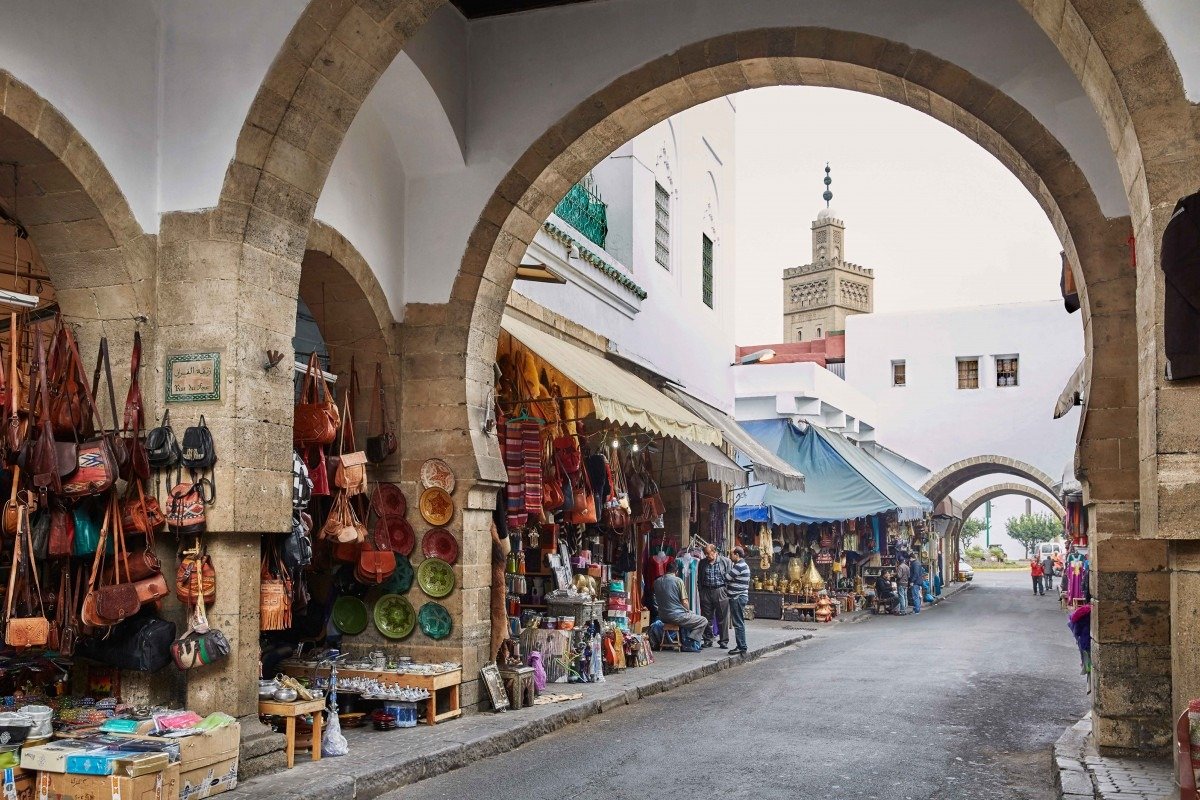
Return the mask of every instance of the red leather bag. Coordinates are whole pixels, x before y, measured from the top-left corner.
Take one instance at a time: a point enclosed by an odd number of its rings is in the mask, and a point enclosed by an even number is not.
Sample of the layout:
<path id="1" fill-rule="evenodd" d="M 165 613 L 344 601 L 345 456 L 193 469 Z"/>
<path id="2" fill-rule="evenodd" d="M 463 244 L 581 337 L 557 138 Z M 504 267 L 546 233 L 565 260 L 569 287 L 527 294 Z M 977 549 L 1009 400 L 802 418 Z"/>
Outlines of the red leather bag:
<path id="1" fill-rule="evenodd" d="M 144 409 L 139 377 L 142 346 L 140 332 L 135 330 L 130 366 L 130 382 L 126 398 L 123 421 L 123 436 L 117 444 L 126 451 L 122 460 L 121 478 L 127 481 L 136 479 L 145 480 L 150 477 L 150 468 L 148 454 L 142 436 L 144 428 Z"/>
<path id="2" fill-rule="evenodd" d="M 75 533 L 74 516 L 60 501 L 53 500 L 49 508 L 50 518 L 50 529 L 48 541 L 48 556 L 53 558 L 58 557 L 70 557 L 73 553 Z"/>
<path id="3" fill-rule="evenodd" d="M 300 396 L 300 402 L 296 405 L 294 413 L 293 432 L 294 443 L 301 446 L 312 445 L 326 445 L 332 443 L 336 437 L 340 424 L 340 415 L 337 407 L 327 389 L 315 350 L 310 356 Z"/>
<path id="4" fill-rule="evenodd" d="M 372 535 L 367 537 L 360 547 L 355 569 L 355 577 L 359 582 L 369 586 L 376 586 L 381 584 L 391 577 L 395 570 L 397 565 L 395 554 L 377 539 L 377 527 Z"/>
<path id="5" fill-rule="evenodd" d="M 121 501 L 122 523 L 126 532 L 147 535 L 159 532 L 165 527 L 166 518 L 161 509 L 157 498 L 153 496 L 146 497 L 140 480 L 134 480 L 128 484 L 125 498 Z"/>

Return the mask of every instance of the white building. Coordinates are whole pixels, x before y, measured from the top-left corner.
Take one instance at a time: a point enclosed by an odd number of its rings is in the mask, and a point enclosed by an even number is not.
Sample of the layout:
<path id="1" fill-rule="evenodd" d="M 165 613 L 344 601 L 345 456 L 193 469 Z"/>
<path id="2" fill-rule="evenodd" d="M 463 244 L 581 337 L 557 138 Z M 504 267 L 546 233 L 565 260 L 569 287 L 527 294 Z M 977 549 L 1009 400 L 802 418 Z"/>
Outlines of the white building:
<path id="1" fill-rule="evenodd" d="M 813 362 L 751 364 L 733 367 L 735 400 L 735 418 L 739 420 L 757 420 L 786 417 L 798 422 L 810 422 L 841 433 L 851 440 L 862 443 L 875 441 L 875 427 L 879 414 L 876 402 L 869 396 L 851 385 L 821 364 Z"/>
<path id="2" fill-rule="evenodd" d="M 525 263 L 563 277 L 565 284 L 518 281 L 513 290 L 610 341 L 609 350 L 687 387 L 689 392 L 721 410 L 732 410 L 732 379 L 728 368 L 734 352 L 733 256 L 734 216 L 734 97 L 724 97 L 692 108 L 648 129 L 597 165 L 587 183 L 593 195 L 603 202 L 607 231 L 600 235 L 595 217 L 580 218 L 580 206 L 561 205 L 539 232 L 526 255 Z M 575 187 L 566 202 L 590 200 L 581 187 Z"/>

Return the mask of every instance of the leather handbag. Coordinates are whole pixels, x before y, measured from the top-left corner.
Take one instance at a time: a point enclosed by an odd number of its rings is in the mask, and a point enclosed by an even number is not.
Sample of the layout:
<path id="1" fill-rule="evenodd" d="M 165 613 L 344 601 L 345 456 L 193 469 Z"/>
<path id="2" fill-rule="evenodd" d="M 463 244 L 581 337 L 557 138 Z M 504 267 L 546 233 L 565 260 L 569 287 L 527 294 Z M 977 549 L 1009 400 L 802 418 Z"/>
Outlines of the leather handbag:
<path id="1" fill-rule="evenodd" d="M 88 583 L 88 591 L 83 600 L 81 617 L 83 622 L 94 627 L 111 627 L 138 613 L 142 605 L 138 595 L 138 588 L 121 572 L 124 565 L 123 537 L 120 533 L 120 513 L 114 497 L 108 504 Z M 102 584 L 102 566 L 105 559 L 106 543 L 111 536 L 114 541 L 113 568 L 113 582 L 107 585 Z"/>
<path id="2" fill-rule="evenodd" d="M 264 631 L 286 630 L 292 626 L 292 593 L 290 576 L 272 546 L 262 560 L 260 578 L 260 629 Z"/>
<path id="3" fill-rule="evenodd" d="M 599 521 L 594 493 L 591 487 L 587 470 L 581 468 L 573 474 L 572 491 L 573 506 L 565 511 L 564 518 L 566 522 L 579 525 L 594 524 Z M 556 457 L 560 457 L 561 451 L 556 441 L 555 451 Z M 582 458 L 579 462 L 582 468 Z"/>
<path id="4" fill-rule="evenodd" d="M 76 649 L 77 654 L 102 664 L 124 670 L 152 673 L 160 670 L 172 662 L 170 647 L 176 636 L 175 623 L 142 613 L 114 627 L 105 638 L 82 638 Z"/>
<path id="5" fill-rule="evenodd" d="M 129 451 L 121 437 L 124 429 L 118 419 L 108 342 L 107 337 L 101 337 L 98 354 L 92 381 L 90 394 L 87 398 L 89 402 L 94 404 L 99 396 L 100 378 L 102 371 L 105 378 L 112 420 L 112 428 L 106 430 L 100 420 L 99 409 L 93 406 L 97 424 L 96 428 L 102 435 L 106 433 L 114 458 L 118 476 L 127 472 L 129 467 L 128 461 Z"/>
<path id="6" fill-rule="evenodd" d="M 140 480 L 133 480 L 127 485 L 126 494 L 121 503 L 122 523 L 126 532 L 145 535 L 151 535 L 162 530 L 166 524 L 166 518 L 161 509 L 157 498 L 153 496 L 147 497 Z"/>
<path id="7" fill-rule="evenodd" d="M 143 399 L 140 387 L 140 364 L 142 349 L 140 331 L 135 330 L 130 365 L 130 380 L 124 409 L 123 426 L 124 435 L 119 444 L 125 450 L 120 477 L 127 481 L 135 479 L 144 480 L 149 479 L 151 471 L 147 449 L 141 435 L 145 425 Z"/>
<path id="8" fill-rule="evenodd" d="M 77 616 L 77 597 L 80 577 L 73 579 L 69 562 L 64 562 L 61 575 L 55 625 L 58 631 L 58 651 L 62 656 L 70 658 L 74 653 L 79 636 L 79 626 Z"/>
<path id="9" fill-rule="evenodd" d="M 88 438 L 93 432 L 93 415 L 84 393 L 87 386 L 87 380 L 72 329 L 59 318 L 56 323 L 56 331 L 51 345 L 47 367 L 50 375 L 48 404 L 49 408 L 48 420 L 56 437 L 69 438 L 73 436 Z"/>
<path id="10" fill-rule="evenodd" d="M 312 519 L 305 513 L 296 509 L 293 514 L 292 529 L 289 535 L 283 541 L 281 557 L 291 573 L 295 573 L 311 564 L 313 557 L 312 543 L 309 535 L 312 525 Z"/>
<path id="11" fill-rule="evenodd" d="M 37 567 L 33 559 L 32 539 L 27 508 L 22 507 L 19 512 L 18 533 L 14 549 L 12 566 L 9 579 L 5 617 L 5 644 L 15 647 L 41 647 L 46 645 L 50 638 L 50 622 L 45 613 Z M 41 614 L 28 617 L 18 617 L 14 615 L 14 605 L 17 593 L 18 575 L 22 578 L 26 595 L 30 594 L 26 574 L 33 573 L 34 591 Z"/>
<path id="12" fill-rule="evenodd" d="M 192 669 L 214 663 L 228 656 L 230 652 L 230 646 L 228 640 L 220 630 L 211 628 L 206 615 L 205 602 L 205 592 L 201 587 L 201 575 L 199 570 L 193 570 L 189 576 L 192 582 L 191 593 L 200 599 L 191 613 L 187 631 L 179 638 L 172 642 L 170 652 L 177 668 L 181 670 Z"/>
<path id="13" fill-rule="evenodd" d="M 31 494 L 20 490 L 20 467 L 13 469 L 11 494 L 9 500 L 5 502 L 3 513 L 3 532 L 7 535 L 16 536 L 19 530 L 20 510 L 23 505 L 31 514 L 36 508 L 36 503 Z M 31 502 L 33 507 L 28 507 Z"/>
<path id="14" fill-rule="evenodd" d="M 162 424 L 150 430 L 146 436 L 145 447 L 149 464 L 152 469 L 165 470 L 179 463 L 181 456 L 180 448 L 171 426 L 168 409 L 163 415 Z"/>
<path id="15" fill-rule="evenodd" d="M 368 431 L 379 430 L 377 434 L 369 435 L 366 442 L 366 457 L 372 463 L 380 463 L 397 450 L 398 440 L 391 428 L 387 410 L 387 404 L 381 364 L 377 362 L 375 366 L 375 388 L 372 394 L 372 401 Z"/>
<path id="16" fill-rule="evenodd" d="M 31 366 L 31 375 L 36 374 L 35 390 L 39 401 L 40 411 L 36 428 L 29 431 L 29 438 L 18 460 L 18 467 L 25 470 L 34 486 L 42 491 L 60 492 L 63 474 L 68 474 L 76 468 L 78 457 L 76 452 L 58 447 L 51 422 L 49 386 L 46 371 L 46 352 L 40 328 L 35 328 L 35 361 Z"/>
<path id="17" fill-rule="evenodd" d="M 395 555 L 377 536 L 378 528 L 376 528 L 375 533 L 365 539 L 358 554 L 355 569 L 355 577 L 361 583 L 368 586 L 378 586 L 391 577 L 397 566 Z"/>
<path id="18" fill-rule="evenodd" d="M 332 443 L 336 437 L 340 422 L 340 414 L 327 388 L 315 350 L 310 356 L 300 394 L 300 400 L 294 411 L 293 433 L 294 443 L 298 445 L 326 445 Z"/>
<path id="19" fill-rule="evenodd" d="M 90 556 L 96 552 L 100 541 L 101 527 L 96 521 L 96 517 L 84 502 L 75 505 L 70 514 L 74 535 L 72 547 L 72 556 Z"/>
<path id="20" fill-rule="evenodd" d="M 359 519 L 348 499 L 344 491 L 339 491 L 334 500 L 333 504 L 321 531 L 322 538 L 342 543 L 361 542 L 366 538 L 366 528 Z"/>
<path id="21" fill-rule="evenodd" d="M 208 478 L 193 482 L 178 482 L 170 492 L 165 516 L 168 529 L 178 536 L 197 536 L 206 530 L 206 515 L 205 506 L 216 498 L 205 495 L 212 495 L 212 485 Z"/>
<path id="22" fill-rule="evenodd" d="M 26 439 L 27 419 L 26 409 L 22 406 L 27 398 L 22 394 L 19 365 L 21 328 L 17 313 L 13 312 L 10 316 L 9 343 L 8 384 L 5 400 L 6 421 L 3 444 L 7 453 L 7 461 L 14 465 Z"/>
<path id="23" fill-rule="evenodd" d="M 66 497 L 82 497 L 102 494 L 112 487 L 118 476 L 120 467 L 118 455 L 113 446 L 113 438 L 118 430 L 118 423 L 108 358 L 107 338 L 102 338 L 93 384 L 98 388 L 101 366 L 105 367 L 113 419 L 113 430 L 110 434 L 102 425 L 90 426 L 75 430 L 77 456 L 74 470 L 61 477 L 59 493 Z M 87 408 L 98 424 L 99 414 L 94 399 L 95 393 L 85 382 L 82 387 Z M 71 351 L 71 357 L 75 362 L 82 363 L 73 337 L 68 336 L 67 341 Z M 97 430 L 97 435 L 81 440 L 86 431 Z M 64 466 L 60 457 L 58 467 Z"/>
<path id="24" fill-rule="evenodd" d="M 367 478 L 366 471 L 367 457 L 365 453 L 356 449 L 355 435 L 349 391 L 347 391 L 343 401 L 342 434 L 339 438 L 338 455 L 329 459 L 328 463 L 331 477 L 331 484 L 343 490 L 350 497 L 367 493 Z M 347 444 L 352 452 L 346 452 Z"/>
<path id="25" fill-rule="evenodd" d="M 49 508 L 50 527 L 47 554 L 49 558 L 67 557 L 71 556 L 74 550 L 75 528 L 73 515 L 58 499 L 52 499 Z"/>
<path id="26" fill-rule="evenodd" d="M 197 537 L 195 546 L 182 552 L 176 571 L 176 595 L 183 605 L 195 606 L 202 593 L 204 604 L 215 603 L 216 575 L 210 556 L 201 548 Z"/>

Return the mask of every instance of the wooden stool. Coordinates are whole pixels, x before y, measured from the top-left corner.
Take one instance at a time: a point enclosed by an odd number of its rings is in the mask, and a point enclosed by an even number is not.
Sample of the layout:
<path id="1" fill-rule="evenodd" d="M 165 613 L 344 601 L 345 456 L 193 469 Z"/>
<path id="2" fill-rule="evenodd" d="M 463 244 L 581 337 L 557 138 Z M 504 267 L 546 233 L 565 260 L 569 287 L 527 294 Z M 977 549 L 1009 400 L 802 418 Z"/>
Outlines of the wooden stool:
<path id="1" fill-rule="evenodd" d="M 681 653 L 682 635 L 679 625 L 663 622 L 663 637 L 659 647 L 660 652 L 671 649 Z M 667 635 L 672 632 L 676 633 L 676 637 L 673 642 Z"/>
<path id="2" fill-rule="evenodd" d="M 525 707 L 533 706 L 536 695 L 536 688 L 534 682 L 534 676 L 535 670 L 531 667 L 517 666 L 500 669 L 500 673 L 510 700 L 510 708 L 515 711 Z"/>
<path id="3" fill-rule="evenodd" d="M 285 703 L 273 701 L 259 701 L 259 715 L 279 716 L 285 718 L 286 753 L 288 769 L 294 766 L 296 743 L 296 717 L 312 713 L 313 718 L 311 760 L 316 761 L 321 760 L 321 745 L 323 717 L 326 702 L 324 698 L 307 701 L 299 701 L 292 703 Z"/>

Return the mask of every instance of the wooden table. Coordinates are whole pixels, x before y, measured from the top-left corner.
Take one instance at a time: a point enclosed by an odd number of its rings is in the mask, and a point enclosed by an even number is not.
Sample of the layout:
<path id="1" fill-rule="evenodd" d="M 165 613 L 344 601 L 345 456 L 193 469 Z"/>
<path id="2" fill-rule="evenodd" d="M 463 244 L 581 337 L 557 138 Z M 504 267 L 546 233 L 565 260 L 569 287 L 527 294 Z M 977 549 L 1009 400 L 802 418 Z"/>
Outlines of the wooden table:
<path id="1" fill-rule="evenodd" d="M 429 675 L 370 670 L 359 670 L 338 668 L 339 680 L 349 678 L 366 678 L 376 680 L 384 684 L 405 686 L 429 691 L 425 717 L 422 721 L 431 725 L 461 716 L 460 695 L 462 669 Z M 297 678 L 318 676 L 328 678 L 329 668 L 316 668 L 285 662 L 279 666 L 283 673 Z"/>
<path id="2" fill-rule="evenodd" d="M 295 749 L 296 717 L 311 713 L 313 717 L 312 742 L 311 750 L 313 762 L 321 760 L 322 716 L 326 702 L 324 698 L 287 703 L 272 701 L 259 701 L 259 714 L 285 717 L 286 754 L 288 769 L 294 767 Z"/>

